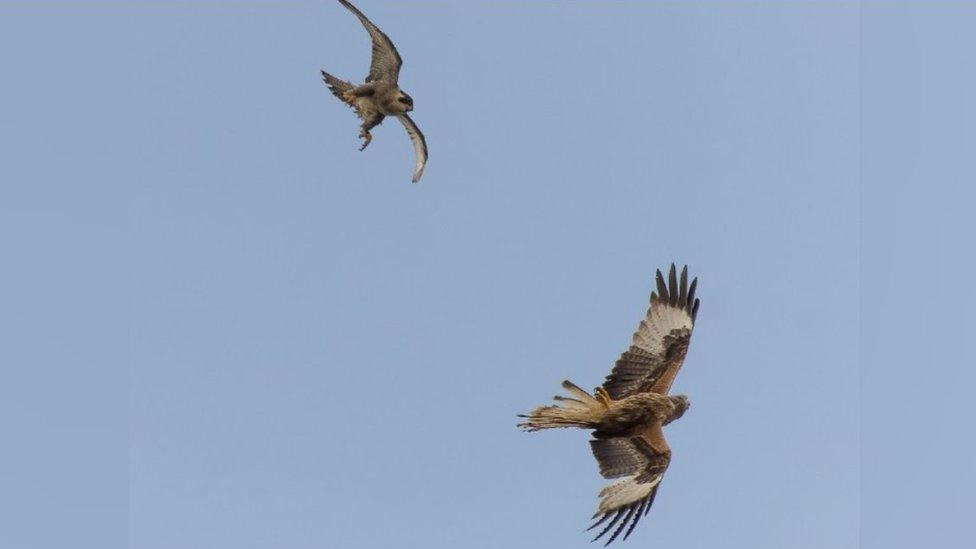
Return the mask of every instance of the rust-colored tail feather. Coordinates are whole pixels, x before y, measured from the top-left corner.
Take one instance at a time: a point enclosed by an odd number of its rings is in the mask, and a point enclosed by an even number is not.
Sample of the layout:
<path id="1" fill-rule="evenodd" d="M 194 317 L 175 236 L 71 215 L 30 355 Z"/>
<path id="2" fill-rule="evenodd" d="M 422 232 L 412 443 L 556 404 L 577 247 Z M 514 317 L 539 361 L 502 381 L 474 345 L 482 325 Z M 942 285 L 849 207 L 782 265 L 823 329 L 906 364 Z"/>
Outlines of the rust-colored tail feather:
<path id="1" fill-rule="evenodd" d="M 544 429 L 572 427 L 585 428 L 595 428 L 595 424 L 600 420 L 604 411 L 603 405 L 594 397 L 582 389 L 567 380 L 561 384 L 572 396 L 568 397 L 558 396 L 554 397 L 558 404 L 551 406 L 540 406 L 527 415 L 519 414 L 519 417 L 526 418 L 525 422 L 518 424 L 518 427 L 530 432 Z"/>

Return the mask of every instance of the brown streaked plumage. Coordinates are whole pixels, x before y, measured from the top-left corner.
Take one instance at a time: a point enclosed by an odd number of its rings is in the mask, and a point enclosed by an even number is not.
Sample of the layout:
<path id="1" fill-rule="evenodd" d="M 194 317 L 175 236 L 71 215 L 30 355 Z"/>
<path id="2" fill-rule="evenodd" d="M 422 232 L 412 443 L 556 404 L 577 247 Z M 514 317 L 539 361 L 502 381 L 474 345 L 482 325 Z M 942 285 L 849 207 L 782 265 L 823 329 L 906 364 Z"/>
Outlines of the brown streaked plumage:
<path id="1" fill-rule="evenodd" d="M 672 263 L 666 282 L 660 270 L 656 271 L 656 291 L 651 293 L 650 307 L 633 336 L 631 345 L 621 356 L 604 382 L 592 395 L 567 380 L 562 384 L 570 396 L 556 396 L 557 405 L 537 407 L 518 426 L 527 431 L 565 427 L 592 429 L 591 449 L 604 478 L 619 479 L 605 486 L 599 494 L 600 502 L 590 530 L 602 526 L 594 541 L 612 531 L 604 545 L 608 545 L 622 533 L 625 540 L 650 508 L 671 458 L 671 450 L 664 436 L 662 427 L 679 418 L 688 410 L 689 402 L 686 396 L 668 394 L 678 371 L 684 362 L 700 303 L 696 297 L 697 277 L 688 285 L 687 266 L 682 270 L 679 279 Z"/>
<path id="2" fill-rule="evenodd" d="M 366 29 L 372 40 L 372 53 L 370 70 L 363 85 L 357 86 L 347 81 L 342 80 L 322 70 L 321 74 L 326 84 L 335 96 L 354 109 L 357 115 L 362 121 L 360 136 L 363 140 L 361 151 L 368 146 L 372 138 L 370 130 L 382 123 L 386 116 L 394 116 L 403 124 L 414 147 L 416 160 L 412 181 L 417 183 L 422 175 L 428 156 L 426 141 L 423 134 L 410 117 L 406 113 L 412 110 L 414 106 L 412 98 L 398 87 L 398 78 L 402 60 L 391 40 L 360 11 L 347 0 L 337 0 L 358 18 Z"/>

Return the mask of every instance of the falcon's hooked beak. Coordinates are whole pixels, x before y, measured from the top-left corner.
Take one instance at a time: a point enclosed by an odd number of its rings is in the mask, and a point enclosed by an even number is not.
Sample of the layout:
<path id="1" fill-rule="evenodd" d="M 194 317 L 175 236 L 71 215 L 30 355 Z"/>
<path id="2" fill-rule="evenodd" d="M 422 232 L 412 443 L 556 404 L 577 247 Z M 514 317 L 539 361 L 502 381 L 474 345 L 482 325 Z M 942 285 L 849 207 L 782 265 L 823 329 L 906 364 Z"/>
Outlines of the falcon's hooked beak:
<path id="1" fill-rule="evenodd" d="M 410 96 L 405 93 L 401 92 L 398 98 L 398 102 L 402 104 L 405 112 L 409 112 L 413 110 L 414 106 L 413 100 Z"/>

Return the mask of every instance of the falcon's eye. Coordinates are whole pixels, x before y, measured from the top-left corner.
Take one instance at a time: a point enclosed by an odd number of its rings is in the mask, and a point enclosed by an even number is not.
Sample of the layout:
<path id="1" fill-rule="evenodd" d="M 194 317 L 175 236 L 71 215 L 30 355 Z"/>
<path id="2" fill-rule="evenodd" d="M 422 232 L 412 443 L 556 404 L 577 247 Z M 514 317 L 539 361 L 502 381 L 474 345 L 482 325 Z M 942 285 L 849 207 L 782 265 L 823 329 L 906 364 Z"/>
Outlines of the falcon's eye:
<path id="1" fill-rule="evenodd" d="M 409 105 L 413 103 L 411 98 L 408 96 L 399 96 L 399 101 L 405 104 Z"/>

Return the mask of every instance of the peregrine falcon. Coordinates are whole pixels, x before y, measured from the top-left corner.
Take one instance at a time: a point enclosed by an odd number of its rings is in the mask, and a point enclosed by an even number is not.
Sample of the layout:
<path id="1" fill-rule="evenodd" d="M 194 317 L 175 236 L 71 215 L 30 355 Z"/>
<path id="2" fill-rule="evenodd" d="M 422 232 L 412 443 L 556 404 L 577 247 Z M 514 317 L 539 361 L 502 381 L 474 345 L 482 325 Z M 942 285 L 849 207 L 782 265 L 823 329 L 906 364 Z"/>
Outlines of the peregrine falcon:
<path id="1" fill-rule="evenodd" d="M 416 158 L 412 181 L 416 183 L 421 178 L 428 156 L 426 141 L 422 133 L 413 121 L 406 113 L 412 110 L 414 105 L 412 98 L 398 87 L 398 76 L 402 64 L 402 60 L 391 40 L 351 3 L 345 0 L 338 1 L 358 17 L 372 39 L 372 56 L 370 70 L 363 85 L 357 86 L 321 71 L 323 79 L 334 95 L 354 109 L 362 122 L 360 136 L 364 141 L 360 150 L 364 150 L 372 140 L 370 130 L 381 123 L 386 116 L 395 116 L 404 125 L 414 147 Z"/>

